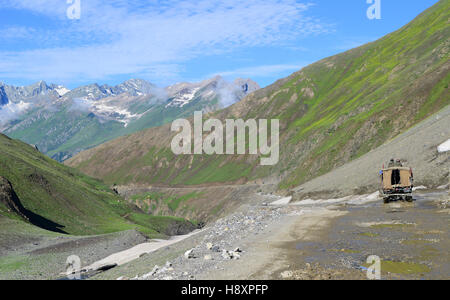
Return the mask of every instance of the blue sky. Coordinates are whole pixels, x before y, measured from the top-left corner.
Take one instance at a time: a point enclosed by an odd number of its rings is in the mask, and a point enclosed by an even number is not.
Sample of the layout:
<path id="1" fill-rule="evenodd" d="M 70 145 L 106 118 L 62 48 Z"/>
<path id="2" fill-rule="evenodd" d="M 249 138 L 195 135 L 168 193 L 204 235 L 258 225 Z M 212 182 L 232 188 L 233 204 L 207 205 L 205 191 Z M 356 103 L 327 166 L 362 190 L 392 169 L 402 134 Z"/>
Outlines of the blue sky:
<path id="1" fill-rule="evenodd" d="M 300 69 L 304 66 L 318 60 L 375 40 L 405 25 L 438 0 L 381 0 L 381 20 L 368 20 L 366 13 L 368 7 L 367 0 L 245 0 L 199 0 L 195 1 L 173 0 L 81 0 L 81 17 L 77 20 L 67 18 L 68 0 L 0 0 L 0 82 L 17 85 L 26 85 L 41 80 L 62 84 L 70 88 L 94 82 L 114 85 L 130 78 L 143 78 L 161 86 L 165 86 L 182 81 L 199 81 L 219 74 L 230 80 L 238 77 L 251 78 L 265 86 Z"/>

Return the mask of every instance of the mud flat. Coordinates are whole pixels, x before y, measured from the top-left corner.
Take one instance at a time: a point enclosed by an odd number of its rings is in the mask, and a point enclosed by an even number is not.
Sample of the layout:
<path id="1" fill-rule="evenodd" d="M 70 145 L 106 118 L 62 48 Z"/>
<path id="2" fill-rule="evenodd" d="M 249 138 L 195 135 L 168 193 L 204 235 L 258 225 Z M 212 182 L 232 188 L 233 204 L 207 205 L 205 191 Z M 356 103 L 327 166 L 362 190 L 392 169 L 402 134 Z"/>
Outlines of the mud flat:
<path id="1" fill-rule="evenodd" d="M 300 239 L 295 242 L 286 243 L 281 247 L 288 257 L 287 261 L 291 262 L 292 266 L 281 272 L 285 276 L 292 279 L 326 279 L 353 279 L 356 272 L 343 272 L 343 270 L 361 270 L 364 274 L 368 265 L 366 261 L 369 256 L 374 255 L 379 256 L 381 263 L 382 279 L 450 279 L 449 237 L 448 208 L 445 208 L 449 200 L 448 191 L 434 192 L 421 191 L 415 194 L 416 202 L 411 204 L 400 202 L 385 205 L 379 201 L 363 205 L 335 207 L 340 211 L 346 211 L 345 215 L 332 220 L 329 227 L 322 231 L 322 237 L 313 241 Z M 321 278 L 321 274 L 325 274 L 325 278 Z M 316 270 L 313 266 L 320 266 Z M 365 276 L 358 276 L 364 280 Z"/>
<path id="2" fill-rule="evenodd" d="M 448 202 L 450 198 L 447 191 L 420 191 L 415 194 L 416 203 L 397 202 L 386 205 L 371 195 L 364 197 L 352 197 L 314 204 L 305 203 L 303 211 L 294 210 L 285 217 L 271 225 L 263 237 L 249 239 L 244 246 L 248 251 L 242 260 L 233 262 L 218 272 L 213 270 L 198 278 L 231 279 L 285 279 L 289 280 L 332 279 L 367 279 L 367 257 L 375 255 L 381 259 L 382 279 L 450 279 L 450 268 L 448 218 Z"/>

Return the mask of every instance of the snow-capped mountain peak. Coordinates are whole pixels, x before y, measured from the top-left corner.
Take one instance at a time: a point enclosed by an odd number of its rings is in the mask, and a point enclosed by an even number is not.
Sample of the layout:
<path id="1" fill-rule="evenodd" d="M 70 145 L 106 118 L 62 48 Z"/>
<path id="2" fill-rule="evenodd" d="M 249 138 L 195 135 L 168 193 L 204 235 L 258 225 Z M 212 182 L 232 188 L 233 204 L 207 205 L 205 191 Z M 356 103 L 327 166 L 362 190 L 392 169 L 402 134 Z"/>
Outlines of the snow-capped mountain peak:
<path id="1" fill-rule="evenodd" d="M 181 108 L 188 104 L 194 99 L 196 94 L 200 89 L 200 87 L 194 87 L 192 88 L 186 88 L 182 90 L 175 94 L 173 98 L 170 102 L 170 103 L 166 105 L 166 109 L 168 107 L 179 107 Z"/>
<path id="2" fill-rule="evenodd" d="M 70 90 L 63 86 L 60 85 L 55 88 L 54 89 L 61 97 L 68 93 L 69 91 L 70 93 Z"/>
<path id="3" fill-rule="evenodd" d="M 144 80 L 136 79 L 131 79 L 120 84 L 116 86 L 110 86 L 106 84 L 99 86 L 97 83 L 80 87 L 68 92 L 65 96 L 72 98 L 80 98 L 88 100 L 99 100 L 107 97 L 116 96 L 124 94 L 131 96 L 143 96 L 152 94 L 153 89 L 155 89 L 154 85 Z"/>
<path id="4" fill-rule="evenodd" d="M 233 82 L 229 82 L 220 76 L 213 77 L 214 78 L 197 83 L 178 83 L 166 89 L 170 97 L 169 102 L 165 107 L 177 107 L 182 108 L 198 98 L 210 101 L 217 98 L 222 108 L 233 104 L 239 101 L 247 95 L 259 89 L 259 85 L 255 82 L 249 79 L 237 79 Z"/>
<path id="5" fill-rule="evenodd" d="M 97 138 L 90 135 L 82 137 L 82 145 L 61 151 L 60 148 L 78 138 L 78 133 L 88 128 L 107 140 L 130 132 L 164 124 L 178 117 L 184 117 L 196 111 L 210 112 L 232 104 L 240 100 L 254 89 L 257 85 L 248 80 L 238 80 L 230 83 L 219 76 L 199 83 L 181 83 L 165 88 L 159 88 L 144 80 L 132 79 L 115 86 L 92 84 L 70 90 L 61 85 L 48 84 L 43 81 L 24 87 L 18 87 L 0 84 L 0 131 L 9 134 L 28 132 L 28 128 L 43 130 L 46 134 L 44 138 L 36 143 L 34 134 L 30 134 L 23 140 L 32 140 L 45 153 L 56 152 L 51 157 L 61 161 L 70 157 L 75 153 L 95 145 Z"/>

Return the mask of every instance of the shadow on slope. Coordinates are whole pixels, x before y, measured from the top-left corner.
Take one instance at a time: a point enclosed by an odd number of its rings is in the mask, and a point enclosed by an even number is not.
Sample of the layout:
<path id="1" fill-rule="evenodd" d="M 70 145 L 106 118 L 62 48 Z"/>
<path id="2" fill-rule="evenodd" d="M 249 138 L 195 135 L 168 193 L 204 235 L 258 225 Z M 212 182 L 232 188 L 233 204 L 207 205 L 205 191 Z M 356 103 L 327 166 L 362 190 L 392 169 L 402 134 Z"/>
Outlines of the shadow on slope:
<path id="1" fill-rule="evenodd" d="M 22 219 L 29 222 L 34 225 L 43 229 L 54 232 L 65 234 L 68 234 L 61 229 L 65 227 L 64 226 L 54 222 L 39 215 L 34 213 L 23 206 L 20 200 L 14 190 L 10 182 L 4 177 L 0 176 L 0 203 L 4 204 L 10 212 L 18 216 Z"/>

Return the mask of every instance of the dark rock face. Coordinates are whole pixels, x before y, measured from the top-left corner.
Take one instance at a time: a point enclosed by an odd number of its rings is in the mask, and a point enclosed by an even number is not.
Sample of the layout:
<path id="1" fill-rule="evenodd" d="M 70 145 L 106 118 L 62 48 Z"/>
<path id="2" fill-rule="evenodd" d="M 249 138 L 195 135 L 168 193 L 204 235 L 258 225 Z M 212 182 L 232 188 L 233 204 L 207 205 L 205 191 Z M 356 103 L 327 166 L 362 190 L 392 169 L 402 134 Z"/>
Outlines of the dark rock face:
<path id="1" fill-rule="evenodd" d="M 164 233 L 169 236 L 172 236 L 185 235 L 197 229 L 195 225 L 190 222 L 184 221 L 174 221 L 173 223 L 168 226 Z"/>
<path id="2" fill-rule="evenodd" d="M 59 152 L 55 154 L 51 157 L 51 158 L 59 162 L 65 162 L 63 161 L 67 160 L 72 157 L 72 154 L 68 152 Z"/>
<path id="3" fill-rule="evenodd" d="M 61 229 L 65 226 L 56 223 L 43 217 L 28 210 L 23 206 L 19 198 L 15 192 L 11 183 L 4 177 L 0 176 L 0 203 L 2 203 L 7 207 L 9 211 L 21 217 L 25 221 L 30 223 L 43 229 L 51 231 L 65 234 L 66 232 Z"/>
<path id="4" fill-rule="evenodd" d="M 9 101 L 3 86 L 0 86 L 0 106 L 2 106 L 8 104 Z"/>
<path id="5" fill-rule="evenodd" d="M 29 220 L 25 213 L 25 209 L 22 205 L 11 184 L 7 179 L 1 176 L 0 177 L 0 202 L 4 204 L 10 211 L 18 215 L 24 219 Z"/>
<path id="6" fill-rule="evenodd" d="M 246 95 L 254 92 L 260 89 L 260 86 L 254 81 L 250 79 L 245 79 L 239 78 L 234 81 L 235 86 L 236 85 L 239 86 L 243 94 L 244 93 Z"/>
<path id="7" fill-rule="evenodd" d="M 29 86 L 27 92 L 32 96 L 37 96 L 43 94 L 44 94 L 51 88 L 43 81 L 41 81 L 33 85 Z"/>

